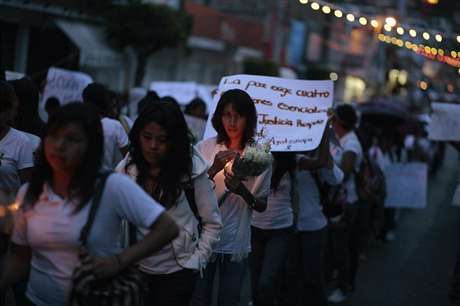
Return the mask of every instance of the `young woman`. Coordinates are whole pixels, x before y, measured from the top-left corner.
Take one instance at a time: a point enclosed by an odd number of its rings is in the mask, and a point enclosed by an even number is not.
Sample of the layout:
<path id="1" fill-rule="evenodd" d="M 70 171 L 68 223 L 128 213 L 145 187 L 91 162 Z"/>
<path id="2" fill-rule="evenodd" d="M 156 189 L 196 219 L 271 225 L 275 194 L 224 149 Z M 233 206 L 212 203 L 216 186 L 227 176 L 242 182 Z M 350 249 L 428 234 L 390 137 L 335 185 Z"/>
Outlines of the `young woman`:
<path id="1" fill-rule="evenodd" d="M 238 305 L 241 290 L 247 266 L 247 256 L 251 249 L 250 240 L 250 223 L 253 209 L 261 213 L 267 208 L 267 197 L 270 189 L 271 167 L 257 177 L 249 177 L 244 180 L 225 172 L 224 168 L 228 162 L 232 161 L 237 153 L 243 153 L 244 149 L 252 142 L 255 134 L 257 122 L 257 114 L 252 98 L 245 92 L 238 89 L 233 89 L 225 92 L 220 98 L 212 118 L 212 125 L 217 132 L 217 136 L 197 143 L 197 148 L 211 164 L 208 171 L 209 177 L 213 179 L 216 185 L 215 190 L 218 199 L 222 198 L 224 193 L 230 192 L 220 207 L 223 224 L 220 242 L 215 250 L 214 260 L 209 264 L 202 277 L 198 281 L 194 295 L 192 305 L 211 305 L 213 285 L 217 267 L 219 267 L 219 278 L 218 305 Z"/>
<path id="2" fill-rule="evenodd" d="M 273 171 L 271 179 L 270 191 L 267 202 L 267 208 L 263 213 L 255 212 L 253 214 L 251 224 L 251 242 L 252 250 L 249 256 L 251 275 L 252 301 L 255 306 L 259 305 L 264 306 L 275 305 L 276 285 L 285 262 L 288 253 L 289 243 L 294 233 L 293 225 L 294 223 L 294 211 L 297 211 L 296 204 L 297 195 L 296 172 L 297 163 L 295 153 L 289 152 L 274 152 Z"/>
<path id="3" fill-rule="evenodd" d="M 96 184 L 98 180 L 103 154 L 103 140 L 102 127 L 97 113 L 90 106 L 80 103 L 70 103 L 57 110 L 49 119 L 44 139 L 44 145 L 39 148 L 37 161 L 29 184 L 22 186 L 17 197 L 22 207 L 16 216 L 14 232 L 12 236 L 13 250 L 10 261 L 0 284 L 0 288 L 26 277 L 30 271 L 26 294 L 30 305 L 67 305 L 71 274 L 77 264 L 80 246 L 79 236 L 82 228 L 86 222 Z M 152 199 L 136 184 L 124 175 L 111 174 L 107 180 L 93 225 L 88 237 L 87 251 L 93 259 L 94 271 L 97 279 L 112 276 L 144 257 L 158 250 L 177 235 L 178 229 L 173 220 L 165 214 L 162 206 Z M 119 253 L 118 241 L 120 225 L 123 217 L 135 224 L 149 229 L 148 233 L 137 243 Z"/>
<path id="4" fill-rule="evenodd" d="M 10 126 L 10 124 L 14 116 L 14 111 L 17 101 L 12 85 L 4 81 L 0 81 L 0 189 L 6 193 L 15 195 L 20 186 L 28 181 L 32 172 L 34 148 L 28 136 L 24 133 Z M 19 305 L 24 299 L 25 281 L 20 284 L 16 284 L 13 289 L 16 301 Z M 8 248 L 9 235 L 6 233 L 0 233 L 0 261 Z M 0 305 L 2 305 L 2 294 L 0 291 Z M 5 199 L 0 199 L 4 204 Z M 36 135 L 30 135 L 35 137 L 39 139 Z"/>
<path id="5" fill-rule="evenodd" d="M 334 269 L 337 269 L 337 288 L 328 296 L 328 301 L 334 303 L 339 303 L 346 300 L 345 292 L 354 290 L 354 284 L 350 284 L 350 276 L 356 273 L 358 261 L 358 232 L 356 229 L 356 221 L 359 210 L 360 203 L 357 192 L 354 175 L 359 171 L 360 165 L 363 159 L 363 150 L 357 135 L 354 131 L 354 127 L 357 121 L 357 116 L 353 107 L 347 104 L 341 104 L 335 107 L 331 123 L 332 127 L 339 142 L 339 145 L 332 145 L 330 149 L 333 160 L 339 165 L 344 175 L 343 180 L 347 193 L 347 204 L 344 217 L 345 225 L 344 227 L 331 228 L 328 234 L 328 258 L 326 262 L 326 267 L 327 279 L 330 280 Z"/>
<path id="6" fill-rule="evenodd" d="M 157 201 L 161 203 L 180 228 L 179 236 L 154 255 L 140 261 L 139 268 L 145 275 L 149 285 L 150 305 L 189 305 L 197 278 L 206 266 L 214 247 L 218 242 L 222 225 L 216 197 L 207 173 L 208 166 L 204 158 L 193 148 L 185 120 L 179 106 L 169 102 L 157 101 L 144 109 L 136 120 L 130 133 L 130 146 L 128 156 L 117 166 L 117 170 L 126 173 Z M 192 206 L 195 206 L 201 222 L 202 230 L 198 228 L 199 222 L 194 214 Z M 138 238 L 145 234 L 145 230 L 139 229 Z"/>

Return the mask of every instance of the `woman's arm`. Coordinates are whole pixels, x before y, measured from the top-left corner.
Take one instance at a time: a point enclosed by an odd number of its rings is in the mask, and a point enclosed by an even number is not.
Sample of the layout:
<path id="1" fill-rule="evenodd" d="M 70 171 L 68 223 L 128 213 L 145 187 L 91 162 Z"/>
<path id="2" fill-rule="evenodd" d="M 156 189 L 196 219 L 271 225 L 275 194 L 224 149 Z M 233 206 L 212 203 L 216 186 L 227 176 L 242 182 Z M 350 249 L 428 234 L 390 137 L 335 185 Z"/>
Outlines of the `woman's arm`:
<path id="1" fill-rule="evenodd" d="M 112 276 L 117 274 L 122 270 L 128 267 L 139 260 L 146 257 L 159 250 L 164 246 L 175 238 L 179 233 L 179 229 L 173 219 L 166 214 L 168 213 L 162 213 L 150 227 L 150 232 L 135 244 L 124 250 L 119 255 L 108 257 L 97 257 L 93 259 L 94 270 L 95 274 L 98 278 L 102 278 Z"/>
<path id="2" fill-rule="evenodd" d="M 30 168 L 26 168 L 18 170 L 18 174 L 21 182 L 21 184 L 23 184 L 29 181 L 32 173 L 33 167 L 28 167 Z"/>
<path id="3" fill-rule="evenodd" d="M 327 166 L 329 157 L 329 134 L 330 132 L 328 126 L 327 124 L 320 143 L 318 149 L 317 155 L 315 158 L 303 157 L 299 160 L 298 165 L 298 170 L 314 170 L 322 168 Z"/>
<path id="4" fill-rule="evenodd" d="M 264 212 L 267 207 L 267 198 L 263 198 L 255 197 L 237 177 L 232 175 L 228 173 L 224 173 L 225 177 L 226 177 L 224 181 L 227 189 L 232 192 L 241 196 L 251 208 L 259 212 Z"/>
<path id="5" fill-rule="evenodd" d="M 230 150 L 223 150 L 225 151 L 220 151 L 215 155 L 214 160 L 211 166 L 208 170 L 208 174 L 211 179 L 213 179 L 217 173 L 221 171 L 226 165 L 229 161 L 233 160 L 236 154 L 234 151 Z"/>
<path id="6" fill-rule="evenodd" d="M 356 158 L 356 154 L 355 153 L 350 151 L 346 151 L 343 155 L 342 160 L 340 167 L 342 170 L 344 174 L 343 181 L 347 181 L 353 172 Z"/>
<path id="7" fill-rule="evenodd" d="M 212 253 L 214 248 L 220 240 L 220 235 L 222 228 L 222 222 L 219 208 L 216 196 L 210 181 L 205 172 L 194 179 L 195 197 L 195 201 L 202 224 L 203 227 L 199 241 L 199 247 L 194 252 L 199 254 L 200 259 L 209 259 Z"/>
<path id="8" fill-rule="evenodd" d="M 10 257 L 5 265 L 5 269 L 0 275 L 0 291 L 8 286 L 17 282 L 21 280 L 26 279 L 30 269 L 30 263 L 32 251 L 29 246 L 21 246 L 14 243 L 13 242 L 12 253 Z"/>

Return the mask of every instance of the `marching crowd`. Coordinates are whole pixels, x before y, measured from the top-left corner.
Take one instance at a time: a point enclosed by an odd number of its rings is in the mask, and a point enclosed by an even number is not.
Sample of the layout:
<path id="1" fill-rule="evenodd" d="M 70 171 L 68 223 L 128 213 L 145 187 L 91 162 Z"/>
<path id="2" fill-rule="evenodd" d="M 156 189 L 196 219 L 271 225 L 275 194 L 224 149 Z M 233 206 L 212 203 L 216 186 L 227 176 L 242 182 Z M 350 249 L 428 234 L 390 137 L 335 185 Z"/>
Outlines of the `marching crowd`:
<path id="1" fill-rule="evenodd" d="M 252 145 L 256 137 L 257 113 L 251 97 L 244 90 L 232 89 L 222 94 L 210 121 L 218 136 L 195 143 L 180 107 L 174 100 L 149 92 L 137 103 L 137 117 L 132 119 L 120 113 L 120 100 L 102 84 L 92 83 L 83 90 L 82 101 L 59 106 L 59 101 L 47 101 L 48 122 L 43 122 L 38 115 L 39 90 L 31 80 L 27 77 L 14 81 L 0 81 L 0 188 L 17 190 L 19 209 L 15 214 L 13 231 L 1 235 L 0 305 L 4 305 L 7 292 L 14 295 L 16 305 L 80 305 L 70 298 L 75 286 L 74 272 L 84 252 L 89 255 L 93 279 L 102 282 L 135 266 L 146 289 L 142 294 L 143 305 L 212 305 L 215 296 L 217 305 L 238 305 L 245 275 L 249 267 L 253 305 L 323 305 L 345 301 L 348 292 L 354 291 L 359 260 L 365 257 L 366 244 L 372 239 L 393 240 L 398 210 L 384 208 L 385 189 L 382 179 L 387 165 L 406 158 L 396 134 L 379 130 L 373 135 L 363 135 L 355 128 L 358 118 L 353 106 L 341 103 L 328 113 L 328 123 L 318 148 L 311 152 L 272 152 L 273 163 L 256 177 L 240 177 L 229 171 L 228 164 Z M 98 189 L 102 188 L 98 207 L 84 245 L 80 239 Z M 334 186 L 341 186 L 343 203 L 334 214 L 326 214 L 326 198 L 336 189 L 331 206 L 339 193 Z M 206 105 L 198 100 L 190 103 L 184 113 L 203 117 Z M 363 163 L 367 168 L 372 190 L 370 198 L 363 195 Z M 101 174 L 111 172 L 103 186 L 100 182 Z"/>

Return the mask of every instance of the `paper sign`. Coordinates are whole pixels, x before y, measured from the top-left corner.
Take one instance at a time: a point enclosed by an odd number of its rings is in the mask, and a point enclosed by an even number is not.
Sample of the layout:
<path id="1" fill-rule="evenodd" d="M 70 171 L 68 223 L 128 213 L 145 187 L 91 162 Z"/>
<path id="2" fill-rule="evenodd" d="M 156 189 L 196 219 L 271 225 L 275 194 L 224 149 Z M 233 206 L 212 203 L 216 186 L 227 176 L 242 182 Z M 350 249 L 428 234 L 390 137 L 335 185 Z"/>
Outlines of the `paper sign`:
<path id="1" fill-rule="evenodd" d="M 23 73 L 12 71 L 5 70 L 5 77 L 7 81 L 20 79 L 24 77 L 26 75 Z"/>
<path id="2" fill-rule="evenodd" d="M 235 75 L 222 78 L 217 93 L 214 97 L 213 102 L 216 106 L 221 94 L 230 89 L 240 89 L 246 91 L 254 101 L 258 115 L 257 133 L 270 140 L 272 151 L 302 151 L 313 150 L 319 145 L 327 120 L 327 109 L 333 106 L 333 80 L 318 81 L 297 80 L 263 76 L 249 75 Z M 208 119 L 204 139 L 217 135 L 210 122 L 215 109 L 214 105 L 214 109 L 210 109 L 210 115 Z"/>
<path id="3" fill-rule="evenodd" d="M 432 140 L 451 141 L 460 141 L 460 124 L 459 120 L 460 116 L 460 105 L 456 104 L 442 103 L 432 103 L 432 109 L 431 118 L 430 122 L 428 126 L 428 138 Z"/>
<path id="4" fill-rule="evenodd" d="M 428 168 L 426 163 L 419 163 L 413 162 L 411 163 L 397 163 L 385 167 L 385 173 L 387 193 L 387 197 L 385 201 L 385 207 L 402 208 L 426 208 L 427 184 L 427 172 Z"/>
<path id="5" fill-rule="evenodd" d="M 48 71 L 46 83 L 41 103 L 41 107 L 43 108 L 48 98 L 53 96 L 59 99 L 61 106 L 70 102 L 83 101 L 82 96 L 83 89 L 89 84 L 94 82 L 89 75 L 81 72 L 73 71 L 52 67 Z"/>

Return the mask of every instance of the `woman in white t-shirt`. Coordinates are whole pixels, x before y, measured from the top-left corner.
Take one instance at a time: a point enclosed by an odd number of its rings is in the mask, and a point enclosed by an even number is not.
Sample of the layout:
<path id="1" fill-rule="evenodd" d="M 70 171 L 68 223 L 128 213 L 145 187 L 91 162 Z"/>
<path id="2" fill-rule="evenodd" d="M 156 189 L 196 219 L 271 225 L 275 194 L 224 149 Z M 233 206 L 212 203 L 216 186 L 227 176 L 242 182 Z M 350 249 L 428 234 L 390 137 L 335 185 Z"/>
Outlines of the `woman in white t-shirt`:
<path id="1" fill-rule="evenodd" d="M 349 271 L 355 272 L 357 267 L 358 249 L 357 233 L 353 232 L 359 208 L 359 200 L 355 183 L 355 175 L 359 170 L 363 157 L 363 152 L 361 144 L 354 130 L 355 125 L 357 121 L 357 116 L 352 106 L 347 104 L 340 104 L 334 110 L 334 115 L 331 123 L 339 143 L 331 146 L 331 154 L 334 160 L 340 167 L 344 174 L 343 180 L 347 193 L 347 203 L 344 220 L 346 226 L 331 228 L 328 238 L 328 247 L 327 277 L 330 278 L 334 269 L 337 269 L 338 278 L 337 287 L 328 298 L 329 301 L 335 303 L 341 302 L 346 299 L 345 292 L 354 290 L 353 278 Z"/>
<path id="2" fill-rule="evenodd" d="M 12 237 L 13 251 L 5 272 L 0 282 L 0 288 L 25 278 L 29 274 L 26 296 L 29 300 L 28 304 L 42 306 L 67 306 L 71 275 L 78 262 L 80 243 L 79 239 L 81 230 L 86 223 L 95 187 L 100 175 L 99 171 L 103 154 L 103 136 L 101 123 L 96 112 L 90 107 L 81 103 L 70 103 L 57 110 L 49 119 L 44 139 L 44 145 L 39 149 L 37 162 L 29 184 L 22 186 L 17 197 L 22 206 L 15 219 L 15 226 Z M 164 213 L 163 207 L 153 200 L 133 181 L 121 174 L 111 174 L 107 180 L 98 210 L 88 238 L 87 251 L 92 258 L 95 277 L 99 279 L 116 275 L 129 266 L 146 256 L 158 250 L 177 235 L 178 230 L 173 220 Z M 123 217 L 137 225 L 150 229 L 149 233 L 136 244 L 120 252 L 118 241 L 120 225 Z"/>
<path id="3" fill-rule="evenodd" d="M 274 152 L 273 170 L 271 181 L 270 192 L 267 201 L 267 209 L 263 212 L 253 212 L 251 224 L 251 252 L 249 256 L 249 261 L 251 274 L 252 301 L 254 306 L 263 305 L 275 305 L 276 286 L 280 272 L 284 266 L 288 252 L 289 242 L 294 233 L 294 211 L 297 211 L 296 204 L 297 194 L 296 169 L 297 165 L 296 154 L 292 152 Z"/>
<path id="4" fill-rule="evenodd" d="M 226 164 L 232 161 L 237 153 L 241 154 L 252 141 L 255 134 L 257 122 L 257 115 L 253 100 L 245 91 L 237 89 L 227 90 L 221 97 L 211 120 L 214 128 L 217 132 L 217 136 L 197 143 L 197 148 L 204 157 L 211 165 L 208 171 L 209 177 L 213 179 L 216 185 L 215 190 L 217 197 L 222 203 L 220 207 L 223 226 L 221 234 L 221 239 L 215 250 L 214 260 L 209 263 L 202 277 L 198 281 L 192 301 L 192 305 L 210 305 L 213 293 L 213 285 L 216 274 L 217 267 L 219 267 L 219 286 L 217 296 L 217 304 L 221 306 L 230 305 L 238 305 L 242 286 L 247 268 L 247 256 L 251 249 L 250 240 L 250 224 L 253 211 L 262 212 L 266 209 L 271 177 L 271 166 L 258 177 L 249 177 L 244 181 L 223 170 Z"/>

